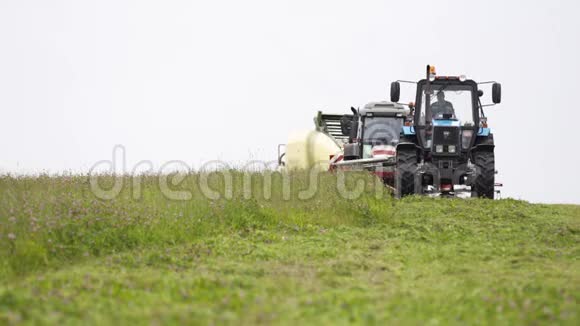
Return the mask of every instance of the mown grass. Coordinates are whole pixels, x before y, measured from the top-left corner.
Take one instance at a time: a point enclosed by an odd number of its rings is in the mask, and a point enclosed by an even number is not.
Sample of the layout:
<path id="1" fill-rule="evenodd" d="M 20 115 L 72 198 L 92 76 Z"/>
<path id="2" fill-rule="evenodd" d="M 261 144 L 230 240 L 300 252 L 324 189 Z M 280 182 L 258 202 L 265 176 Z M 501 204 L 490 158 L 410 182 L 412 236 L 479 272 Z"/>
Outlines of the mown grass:
<path id="1" fill-rule="evenodd" d="M 263 199 L 261 178 L 252 179 L 253 198 L 245 199 L 242 192 L 243 174 L 233 170 L 233 199 L 206 200 L 199 187 L 200 174 L 190 173 L 176 189 L 191 191 L 190 200 L 169 200 L 161 191 L 156 176 L 143 176 L 139 197 L 128 176 L 121 194 L 113 200 L 99 200 L 91 193 L 87 176 L 0 177 L 0 323 L 99 324 L 119 323 L 272 324 L 342 324 L 353 323 L 376 324 L 536 324 L 547 323 L 578 324 L 580 289 L 580 208 L 576 206 L 536 205 L 508 199 L 498 201 L 413 198 L 394 200 L 386 192 L 375 194 L 375 181 L 367 175 L 351 175 L 347 181 L 351 187 L 358 178 L 367 182 L 366 191 L 356 200 L 344 200 L 336 189 L 336 175 L 322 175 L 315 196 L 302 201 L 297 194 L 308 186 L 308 175 L 292 174 L 290 199 L 283 198 L 281 176 L 274 176 L 271 199 Z M 212 187 L 224 193 L 224 180 L 215 176 L 209 179 Z"/>

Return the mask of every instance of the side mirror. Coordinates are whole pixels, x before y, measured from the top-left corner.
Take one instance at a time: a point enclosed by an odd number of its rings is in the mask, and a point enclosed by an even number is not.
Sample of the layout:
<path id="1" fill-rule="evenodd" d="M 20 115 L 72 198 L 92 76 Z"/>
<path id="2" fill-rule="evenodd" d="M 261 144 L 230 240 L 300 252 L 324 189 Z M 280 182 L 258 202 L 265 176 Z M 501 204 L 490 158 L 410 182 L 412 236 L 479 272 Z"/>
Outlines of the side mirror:
<path id="1" fill-rule="evenodd" d="M 483 90 L 478 90 L 478 97 L 482 97 L 484 94 Z"/>
<path id="2" fill-rule="evenodd" d="M 350 136 L 352 118 L 346 115 L 345 115 L 341 118 L 340 123 L 340 124 L 342 135 L 346 136 Z"/>
<path id="3" fill-rule="evenodd" d="M 395 81 L 391 83 L 390 92 L 390 96 L 391 102 L 398 102 L 400 98 L 400 83 Z"/>
<path id="4" fill-rule="evenodd" d="M 358 128 L 358 120 L 356 120 L 356 116 L 350 123 L 350 128 L 349 133 L 350 131 L 349 138 L 349 142 L 351 142 L 351 143 L 357 138 Z"/>
<path id="5" fill-rule="evenodd" d="M 492 100 L 494 104 L 497 104 L 501 103 L 501 84 L 497 83 L 493 83 L 492 88 Z"/>

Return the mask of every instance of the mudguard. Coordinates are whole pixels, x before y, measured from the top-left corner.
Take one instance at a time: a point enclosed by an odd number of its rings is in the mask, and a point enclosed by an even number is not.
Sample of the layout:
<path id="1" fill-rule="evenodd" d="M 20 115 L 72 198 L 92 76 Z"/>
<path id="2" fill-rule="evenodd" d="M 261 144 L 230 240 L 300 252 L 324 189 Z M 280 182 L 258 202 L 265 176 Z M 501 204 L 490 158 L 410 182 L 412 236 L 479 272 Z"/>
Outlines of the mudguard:
<path id="1" fill-rule="evenodd" d="M 418 150 L 421 149 L 418 145 L 410 141 L 403 141 L 402 139 L 402 142 L 398 143 L 396 147 L 397 151 L 399 151 L 399 149 L 404 149 L 402 150 L 409 149 L 414 149 Z"/>
<path id="2" fill-rule="evenodd" d="M 471 151 L 493 151 L 494 147 L 495 147 L 494 143 L 493 134 L 489 133 L 488 132 L 488 136 L 482 136 L 478 135 L 475 142 L 474 146 L 471 149 Z"/>

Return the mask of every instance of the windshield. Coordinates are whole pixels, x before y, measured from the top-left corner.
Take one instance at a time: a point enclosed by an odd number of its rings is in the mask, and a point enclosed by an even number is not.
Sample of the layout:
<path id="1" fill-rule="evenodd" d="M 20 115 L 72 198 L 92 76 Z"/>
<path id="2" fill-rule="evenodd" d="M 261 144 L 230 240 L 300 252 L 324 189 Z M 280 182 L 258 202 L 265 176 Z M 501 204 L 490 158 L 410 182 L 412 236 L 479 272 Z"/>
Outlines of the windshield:
<path id="1" fill-rule="evenodd" d="M 430 98 L 432 115 L 432 120 L 458 120 L 461 125 L 473 125 L 473 108 L 472 87 L 467 85 L 432 85 L 433 93 Z M 420 124 L 425 125 L 425 102 L 426 98 L 425 94 L 426 90 L 426 86 L 424 86 L 422 91 L 421 106 L 421 113 Z"/>
<path id="2" fill-rule="evenodd" d="M 398 143 L 404 119 L 392 117 L 366 117 L 364 122 L 363 139 L 363 143 L 375 145 L 392 145 Z"/>

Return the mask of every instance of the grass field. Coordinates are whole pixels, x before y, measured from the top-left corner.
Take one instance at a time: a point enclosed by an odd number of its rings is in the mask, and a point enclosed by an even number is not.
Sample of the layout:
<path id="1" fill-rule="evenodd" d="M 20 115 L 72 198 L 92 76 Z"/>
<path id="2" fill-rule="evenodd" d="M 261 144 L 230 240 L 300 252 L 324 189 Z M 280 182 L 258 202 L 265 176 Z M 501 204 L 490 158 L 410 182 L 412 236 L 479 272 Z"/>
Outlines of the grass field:
<path id="1" fill-rule="evenodd" d="M 161 193 L 156 176 L 144 177 L 139 197 L 127 176 L 121 194 L 112 200 L 99 200 L 91 193 L 86 176 L 0 177 L 0 324 L 178 324 L 351 324 L 572 324 L 580 324 L 580 206 L 536 205 L 509 199 L 497 201 L 412 198 L 396 201 L 386 194 L 375 195 L 372 181 L 358 200 L 345 200 L 335 191 L 335 176 L 323 175 L 314 198 L 299 200 L 298 191 L 306 185 L 306 176 L 293 174 L 291 198 L 286 201 L 278 190 L 281 180 L 274 178 L 272 198 L 266 201 L 260 194 L 262 181 L 255 177 L 252 189 L 256 191 L 252 199 L 242 199 L 241 173 L 233 171 L 233 199 L 208 200 L 200 194 L 198 174 L 190 174 L 178 187 L 192 192 L 191 200 L 169 200 Z M 212 186 L 223 191 L 222 179 L 210 178 Z M 352 176 L 351 185 L 357 177 L 370 181 L 369 176 Z"/>

